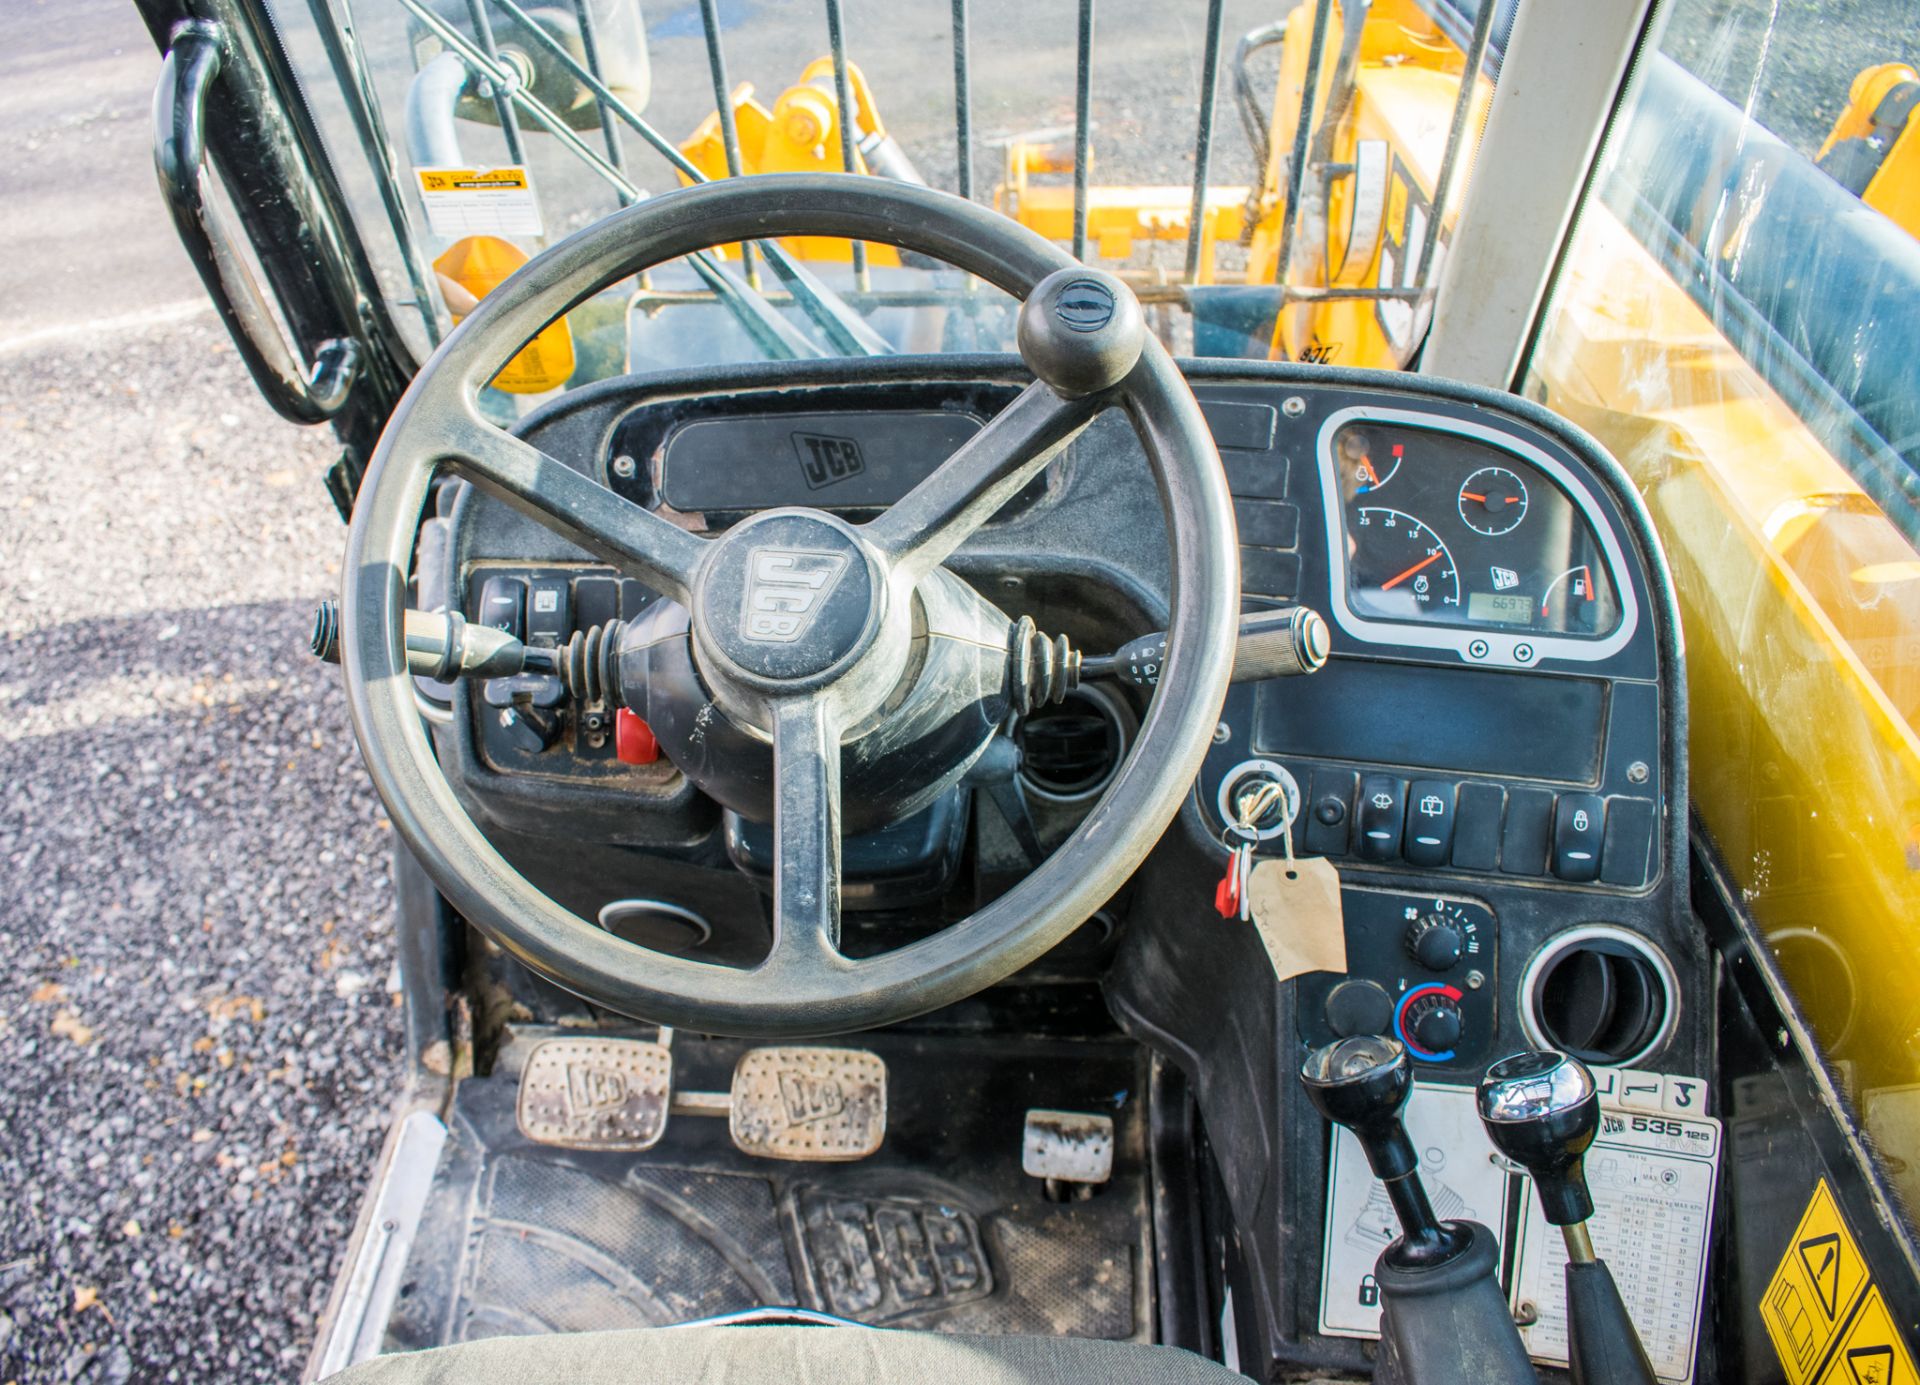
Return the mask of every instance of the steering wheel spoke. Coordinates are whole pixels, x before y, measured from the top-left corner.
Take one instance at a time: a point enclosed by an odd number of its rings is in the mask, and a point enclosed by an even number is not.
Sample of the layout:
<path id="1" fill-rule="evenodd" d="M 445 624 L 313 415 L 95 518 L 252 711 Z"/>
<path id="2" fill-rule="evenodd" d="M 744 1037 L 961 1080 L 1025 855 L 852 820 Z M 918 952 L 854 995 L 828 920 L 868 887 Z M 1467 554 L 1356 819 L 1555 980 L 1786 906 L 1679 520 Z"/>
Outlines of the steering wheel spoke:
<path id="1" fill-rule="evenodd" d="M 706 545 L 703 540 L 592 480 L 523 440 L 470 413 L 445 433 L 441 461 L 488 493 L 621 568 L 625 572 L 683 603 L 688 600 L 692 579 Z"/>
<path id="2" fill-rule="evenodd" d="M 1104 406 L 1105 400 L 1061 399 L 1047 384 L 1035 381 L 970 440 L 866 528 L 868 538 L 915 582 L 941 563 L 1042 471 Z"/>
<path id="3" fill-rule="evenodd" d="M 841 886 L 841 758 L 839 728 L 828 699 L 817 694 L 782 697 L 773 702 L 774 794 L 774 947 L 763 968 L 813 970 L 840 960 Z"/>

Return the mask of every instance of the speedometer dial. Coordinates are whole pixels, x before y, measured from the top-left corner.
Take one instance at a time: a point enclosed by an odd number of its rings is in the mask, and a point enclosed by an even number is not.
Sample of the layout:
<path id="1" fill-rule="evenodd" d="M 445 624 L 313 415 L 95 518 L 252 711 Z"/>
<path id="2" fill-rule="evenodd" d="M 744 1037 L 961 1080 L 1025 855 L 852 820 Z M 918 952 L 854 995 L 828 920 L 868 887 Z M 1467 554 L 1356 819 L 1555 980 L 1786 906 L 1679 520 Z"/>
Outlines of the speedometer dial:
<path id="1" fill-rule="evenodd" d="M 1360 507 L 1354 514 L 1350 532 L 1352 545 L 1350 569 L 1354 603 L 1373 616 L 1415 618 L 1461 605 L 1458 575 L 1451 551 L 1430 526 L 1404 511 L 1383 507 Z"/>

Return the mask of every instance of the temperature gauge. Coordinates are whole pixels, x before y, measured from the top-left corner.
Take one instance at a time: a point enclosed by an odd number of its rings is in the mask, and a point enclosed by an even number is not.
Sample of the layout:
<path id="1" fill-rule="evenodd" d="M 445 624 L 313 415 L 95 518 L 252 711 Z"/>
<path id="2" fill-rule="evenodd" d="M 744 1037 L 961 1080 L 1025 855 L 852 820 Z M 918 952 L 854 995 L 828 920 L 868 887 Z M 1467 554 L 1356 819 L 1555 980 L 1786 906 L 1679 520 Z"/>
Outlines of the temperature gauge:
<path id="1" fill-rule="evenodd" d="M 1360 429 L 1350 429 L 1340 437 L 1338 448 L 1345 477 L 1353 494 L 1367 494 L 1379 490 L 1392 480 L 1404 458 L 1404 444 L 1393 443 L 1383 448 L 1378 446 L 1370 432 Z"/>
<path id="2" fill-rule="evenodd" d="M 1528 495 L 1524 483 L 1515 472 L 1505 467 L 1489 466 L 1473 471 L 1461 486 L 1458 496 L 1458 511 L 1468 527 L 1483 535 L 1496 536 L 1507 534 L 1519 526 L 1527 513 Z"/>

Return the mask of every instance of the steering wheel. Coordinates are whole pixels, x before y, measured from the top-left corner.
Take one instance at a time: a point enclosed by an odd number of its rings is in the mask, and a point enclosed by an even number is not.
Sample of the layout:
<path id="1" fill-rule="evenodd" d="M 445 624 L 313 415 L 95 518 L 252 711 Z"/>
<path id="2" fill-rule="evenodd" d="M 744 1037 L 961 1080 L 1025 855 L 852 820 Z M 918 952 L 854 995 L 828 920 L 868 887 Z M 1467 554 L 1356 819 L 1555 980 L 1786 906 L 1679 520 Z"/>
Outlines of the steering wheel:
<path id="1" fill-rule="evenodd" d="M 597 222 L 532 260 L 481 302 L 422 368 L 394 412 L 364 478 L 352 518 L 343 581 L 341 650 L 354 733 L 394 826 L 451 904 L 515 958 L 555 983 L 618 1013 L 711 1034 L 809 1038 L 890 1023 L 959 1000 L 1011 974 L 1055 945 L 1114 893 L 1151 850 L 1187 796 L 1215 728 L 1229 677 L 1239 603 L 1236 534 L 1219 457 L 1194 397 L 1169 356 L 1148 334 L 1132 291 L 1002 216 L 950 195 L 873 176 L 767 175 L 723 180 L 652 197 Z M 401 634 L 414 541 L 432 481 L 443 469 L 458 475 L 687 608 L 704 691 L 720 712 L 773 746 L 775 844 L 773 945 L 759 966 L 743 969 L 645 950 L 563 909 L 514 870 L 464 813 L 437 764 L 414 700 Z M 805 508 L 769 511 L 706 541 L 481 418 L 478 392 L 545 324 L 610 283 L 707 247 L 793 234 L 887 243 L 942 259 L 1022 299 L 1018 344 L 1036 381 L 890 509 L 863 526 Z M 1164 673 L 1133 748 L 1101 799 L 1063 846 L 1018 885 L 973 915 L 911 945 L 857 960 L 839 951 L 840 745 L 888 714 L 888 698 L 908 673 L 918 589 L 953 580 L 938 567 L 1097 414 L 1112 404 L 1124 408 L 1154 469 L 1172 543 L 1172 608 Z M 815 585 L 819 600 L 754 602 L 765 563 Z M 806 638 L 783 638 L 798 607 L 808 607 Z"/>

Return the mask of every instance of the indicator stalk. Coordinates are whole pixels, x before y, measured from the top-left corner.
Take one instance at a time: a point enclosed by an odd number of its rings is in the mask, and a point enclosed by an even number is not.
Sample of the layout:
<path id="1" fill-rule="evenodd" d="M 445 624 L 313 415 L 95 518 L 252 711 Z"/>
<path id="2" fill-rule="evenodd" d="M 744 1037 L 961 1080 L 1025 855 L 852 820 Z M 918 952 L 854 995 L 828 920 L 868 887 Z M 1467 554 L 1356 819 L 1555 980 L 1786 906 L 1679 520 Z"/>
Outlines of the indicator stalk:
<path id="1" fill-rule="evenodd" d="M 1325 619 L 1310 607 L 1295 605 L 1248 613 L 1242 617 L 1235 646 L 1231 682 L 1240 683 L 1314 673 L 1325 664 L 1330 651 L 1330 633 Z M 1083 677 L 1110 677 L 1141 687 L 1157 687 L 1166 659 L 1167 635 L 1162 631 L 1129 641 L 1111 655 L 1086 657 L 1078 670 Z"/>

